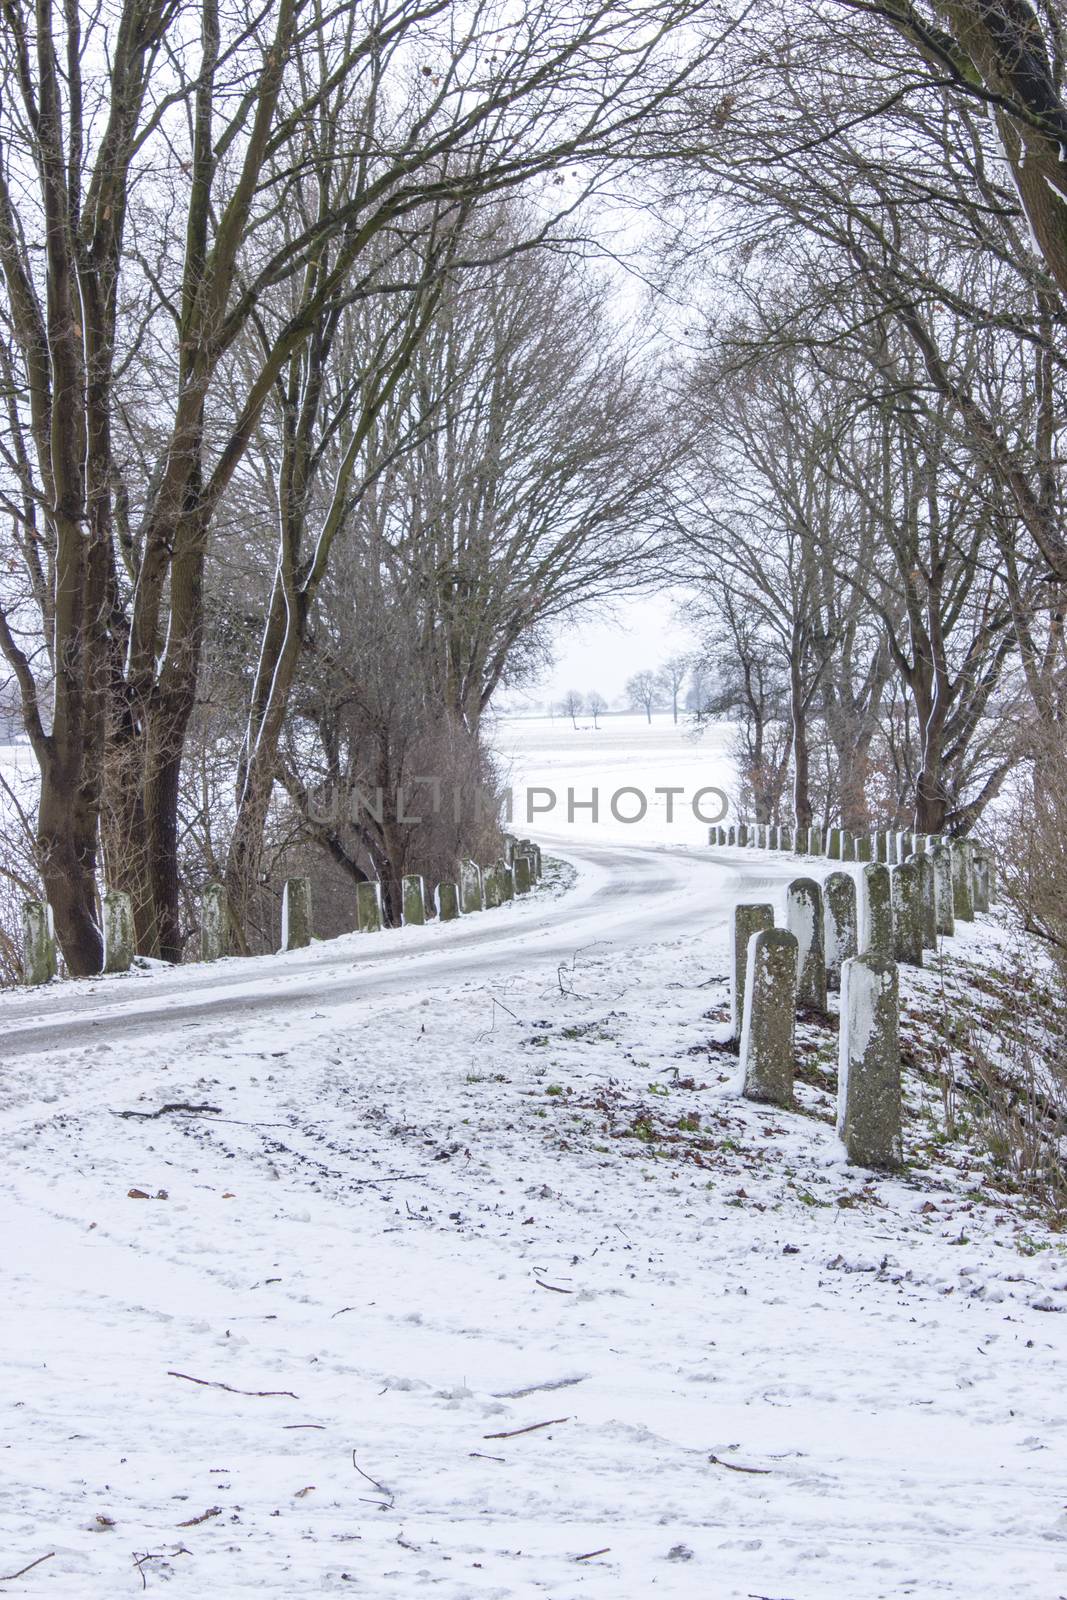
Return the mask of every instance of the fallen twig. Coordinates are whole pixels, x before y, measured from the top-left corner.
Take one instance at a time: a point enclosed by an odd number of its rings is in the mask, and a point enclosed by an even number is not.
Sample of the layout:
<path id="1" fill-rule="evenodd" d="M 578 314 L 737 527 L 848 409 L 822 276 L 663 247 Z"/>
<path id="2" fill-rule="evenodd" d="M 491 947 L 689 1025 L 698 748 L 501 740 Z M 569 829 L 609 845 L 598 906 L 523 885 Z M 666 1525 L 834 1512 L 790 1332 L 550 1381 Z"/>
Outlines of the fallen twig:
<path id="1" fill-rule="evenodd" d="M 576 1556 L 574 1561 L 585 1561 L 591 1559 L 609 1552 L 611 1547 L 603 1547 L 603 1548 Z"/>
<path id="2" fill-rule="evenodd" d="M 575 1291 L 551 1284 L 539 1278 L 534 1280 L 540 1287 L 555 1292 L 566 1294 L 573 1294 Z"/>
<path id="3" fill-rule="evenodd" d="M 382 1509 L 390 1509 L 395 1501 L 395 1491 L 391 1491 L 360 1468 L 355 1457 L 355 1449 L 352 1453 L 352 1463 L 355 1470 L 382 1495 L 388 1503 L 383 1505 Z"/>
<path id="4" fill-rule="evenodd" d="M 754 1475 L 771 1475 L 771 1469 L 764 1469 L 741 1465 L 729 1462 L 711 1453 L 708 1458 L 710 1463 L 719 1465 L 732 1471 Z"/>
<path id="5" fill-rule="evenodd" d="M 216 1516 L 221 1515 L 221 1507 L 215 1506 L 208 1509 L 199 1515 L 175 1525 L 180 1528 L 187 1528 L 199 1525 Z"/>
<path id="6" fill-rule="evenodd" d="M 133 1110 L 125 1110 L 111 1113 L 120 1118 L 150 1120 L 170 1113 L 181 1112 L 192 1114 L 211 1113 L 217 1114 L 221 1112 L 221 1107 L 207 1104 L 195 1104 L 174 1102 L 165 1104 L 156 1110 L 149 1112 Z"/>
<path id="7" fill-rule="evenodd" d="M 555 1425 L 564 1423 L 571 1419 L 567 1417 L 560 1417 L 517 1429 L 503 1432 L 499 1432 L 482 1436 L 487 1440 L 510 1438 L 533 1432 Z"/>
<path id="8" fill-rule="evenodd" d="M 506 1463 L 506 1458 L 496 1456 L 478 1452 L 469 1452 L 470 1458 L 481 1459 L 487 1459 L 495 1462 Z"/>
<path id="9" fill-rule="evenodd" d="M 33 1561 L 15 1573 L 0 1577 L 0 1582 L 11 1582 L 27 1573 L 44 1562 L 54 1557 L 55 1552 L 50 1552 Z"/>
<path id="10" fill-rule="evenodd" d="M 301 1429 L 309 1429 L 324 1430 L 326 1425 L 314 1424 L 291 1424 L 289 1425 L 283 1425 L 283 1431 L 287 1431 Z"/>
<path id="11" fill-rule="evenodd" d="M 291 1391 L 249 1391 L 237 1388 L 220 1381 L 200 1379 L 183 1373 L 168 1369 L 168 1375 L 202 1386 L 215 1388 L 238 1395 L 250 1397 L 287 1397 L 295 1399 L 300 1398 Z"/>

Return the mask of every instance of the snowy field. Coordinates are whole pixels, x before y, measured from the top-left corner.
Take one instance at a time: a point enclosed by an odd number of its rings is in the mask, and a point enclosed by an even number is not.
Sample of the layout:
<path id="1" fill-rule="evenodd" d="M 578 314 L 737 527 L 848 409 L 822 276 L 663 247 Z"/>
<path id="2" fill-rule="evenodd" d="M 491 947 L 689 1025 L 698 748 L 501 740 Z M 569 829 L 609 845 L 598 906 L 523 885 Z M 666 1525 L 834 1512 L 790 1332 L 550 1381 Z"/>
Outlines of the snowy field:
<path id="1" fill-rule="evenodd" d="M 98 1598 L 149 1593 L 464 1600 L 880 1600 L 884 1597 L 1050 1600 L 1067 1592 L 1064 1455 L 1067 1262 L 1061 1242 L 1015 1199 L 983 1192 L 981 1158 L 940 1138 L 936 1090 L 918 1073 L 907 1080 L 907 1172 L 881 1180 L 843 1165 L 833 1133 L 833 1033 L 807 1025 L 796 1114 L 757 1109 L 728 1094 L 733 1058 L 714 1046 L 726 1013 L 726 915 L 739 893 L 780 897 L 796 866 L 764 855 L 707 851 L 704 830 L 657 816 L 631 832 L 576 822 L 548 881 L 529 901 L 448 926 L 347 938 L 295 955 L 59 985 L 46 995 L 0 994 L 0 1189 L 5 1245 L 0 1593 Z M 692 746 L 659 719 L 650 731 L 609 721 L 595 738 L 549 723 L 504 725 L 499 736 L 522 782 L 729 784 L 724 745 Z M 992 916 L 946 943 L 947 984 L 963 983 L 966 961 L 999 960 L 1005 937 Z M 933 971 L 905 980 L 912 1012 L 936 1002 L 942 978 Z"/>

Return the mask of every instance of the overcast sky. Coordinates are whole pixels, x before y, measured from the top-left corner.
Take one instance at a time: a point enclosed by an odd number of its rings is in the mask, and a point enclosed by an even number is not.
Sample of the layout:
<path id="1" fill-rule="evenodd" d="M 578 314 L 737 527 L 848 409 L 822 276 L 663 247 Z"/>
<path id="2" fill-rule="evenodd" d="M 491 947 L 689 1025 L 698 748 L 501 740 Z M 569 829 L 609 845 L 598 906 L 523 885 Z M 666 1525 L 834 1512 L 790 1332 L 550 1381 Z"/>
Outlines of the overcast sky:
<path id="1" fill-rule="evenodd" d="M 627 678 L 646 667 L 655 669 L 669 656 L 692 650 L 696 640 L 675 615 L 678 597 L 667 594 L 627 598 L 616 603 L 613 620 L 597 615 L 563 625 L 556 634 L 553 665 L 522 694 L 510 694 L 501 698 L 500 709 L 518 712 L 539 702 L 559 700 L 569 688 L 584 693 L 598 689 L 612 704 L 623 695 Z"/>

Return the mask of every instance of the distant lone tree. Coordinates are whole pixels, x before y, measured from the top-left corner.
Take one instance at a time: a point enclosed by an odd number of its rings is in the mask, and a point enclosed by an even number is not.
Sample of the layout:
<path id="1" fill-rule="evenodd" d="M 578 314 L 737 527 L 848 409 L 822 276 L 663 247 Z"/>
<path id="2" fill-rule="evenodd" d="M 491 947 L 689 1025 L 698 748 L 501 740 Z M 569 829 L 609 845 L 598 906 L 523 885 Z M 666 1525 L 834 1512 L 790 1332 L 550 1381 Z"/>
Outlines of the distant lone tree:
<path id="1" fill-rule="evenodd" d="M 593 716 L 594 728 L 598 730 L 598 717 L 607 710 L 608 704 L 604 696 L 598 691 L 593 690 L 585 697 L 585 709 Z"/>
<path id="2" fill-rule="evenodd" d="M 627 681 L 626 692 L 630 705 L 636 710 L 644 710 L 650 725 L 658 686 L 656 673 L 647 669 L 634 675 Z"/>
<path id="3" fill-rule="evenodd" d="M 682 686 L 690 670 L 691 660 L 689 656 L 679 655 L 669 658 L 663 664 L 658 675 L 660 682 L 670 697 L 673 721 L 676 725 L 678 721 L 679 699 Z"/>
<path id="4" fill-rule="evenodd" d="M 568 691 L 561 702 L 563 713 L 571 718 L 572 725 L 577 731 L 577 715 L 581 713 L 584 708 L 585 702 L 580 692 L 572 689 Z"/>

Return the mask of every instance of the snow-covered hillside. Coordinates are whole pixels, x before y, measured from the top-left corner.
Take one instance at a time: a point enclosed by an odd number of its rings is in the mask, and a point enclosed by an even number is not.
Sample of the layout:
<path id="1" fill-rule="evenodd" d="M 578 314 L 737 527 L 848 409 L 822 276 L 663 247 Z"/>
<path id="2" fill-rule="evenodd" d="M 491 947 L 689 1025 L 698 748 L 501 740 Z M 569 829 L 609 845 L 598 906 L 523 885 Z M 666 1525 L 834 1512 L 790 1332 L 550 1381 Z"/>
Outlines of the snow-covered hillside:
<path id="1" fill-rule="evenodd" d="M 833 1032 L 806 1023 L 796 1113 L 761 1110 L 728 1094 L 734 1059 L 715 1044 L 726 1010 L 726 914 L 741 889 L 781 896 L 794 864 L 764 856 L 574 843 L 534 900 L 452 925 L 344 940 L 296 956 L 115 978 L 0 998 L 5 1288 L 0 1574 L 3 1592 L 86 1598 L 128 1594 L 441 1596 L 443 1600 L 635 1600 L 644 1596 L 834 1600 L 905 1596 L 1045 1600 L 1067 1591 L 1063 1463 L 1067 1264 L 1060 1241 L 1020 1199 L 990 1188 L 980 1153 L 943 1139 L 936 1094 L 920 1073 L 908 1076 L 907 1172 L 885 1180 L 843 1165 L 833 1131 Z M 945 943 L 950 983 L 962 959 L 1001 960 L 995 917 Z M 932 974 L 905 983 L 913 1020 L 940 988 Z"/>

